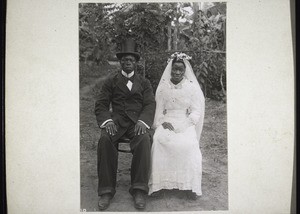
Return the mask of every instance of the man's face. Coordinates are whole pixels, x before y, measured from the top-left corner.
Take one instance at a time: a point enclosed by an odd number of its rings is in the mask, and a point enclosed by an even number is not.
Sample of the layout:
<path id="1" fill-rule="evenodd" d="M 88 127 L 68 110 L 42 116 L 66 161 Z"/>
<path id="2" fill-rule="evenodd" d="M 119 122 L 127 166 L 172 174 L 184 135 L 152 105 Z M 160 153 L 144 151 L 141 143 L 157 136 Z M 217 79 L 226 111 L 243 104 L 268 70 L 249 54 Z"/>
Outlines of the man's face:
<path id="1" fill-rule="evenodd" d="M 177 83 L 179 83 L 183 78 L 185 71 L 185 67 L 183 63 L 179 62 L 175 62 L 172 66 L 171 74 L 171 78 L 172 82 Z"/>
<path id="2" fill-rule="evenodd" d="M 132 55 L 125 55 L 121 58 L 120 62 L 122 69 L 124 72 L 129 73 L 133 71 L 135 67 L 136 63 L 136 60 L 134 56 Z"/>

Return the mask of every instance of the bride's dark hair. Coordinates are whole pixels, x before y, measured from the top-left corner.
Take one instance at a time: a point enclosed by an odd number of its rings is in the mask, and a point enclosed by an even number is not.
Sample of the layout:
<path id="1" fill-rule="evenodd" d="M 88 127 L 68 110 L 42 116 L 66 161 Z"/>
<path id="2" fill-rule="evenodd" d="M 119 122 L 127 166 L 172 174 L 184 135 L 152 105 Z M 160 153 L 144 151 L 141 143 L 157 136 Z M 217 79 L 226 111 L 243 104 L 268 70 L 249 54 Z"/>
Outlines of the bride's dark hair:
<path id="1" fill-rule="evenodd" d="M 172 65 L 175 63 L 182 63 L 184 66 L 185 68 L 186 66 L 184 62 L 183 59 L 178 59 L 176 56 L 172 61 Z"/>

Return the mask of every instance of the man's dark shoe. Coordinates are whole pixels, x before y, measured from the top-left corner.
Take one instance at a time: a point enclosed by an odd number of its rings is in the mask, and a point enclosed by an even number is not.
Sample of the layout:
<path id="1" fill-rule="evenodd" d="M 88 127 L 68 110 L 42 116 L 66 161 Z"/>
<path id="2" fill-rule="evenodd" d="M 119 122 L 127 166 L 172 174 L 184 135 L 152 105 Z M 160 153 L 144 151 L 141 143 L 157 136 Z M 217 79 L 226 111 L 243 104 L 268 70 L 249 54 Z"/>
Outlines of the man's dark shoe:
<path id="1" fill-rule="evenodd" d="M 143 191 L 139 190 L 136 190 L 134 194 L 134 205 L 136 209 L 144 209 L 146 205 L 145 195 L 146 195 Z"/>
<path id="2" fill-rule="evenodd" d="M 112 198 L 111 194 L 105 194 L 101 195 L 101 196 L 98 203 L 99 209 L 103 211 L 104 210 L 105 210 L 109 207 L 111 198 Z"/>

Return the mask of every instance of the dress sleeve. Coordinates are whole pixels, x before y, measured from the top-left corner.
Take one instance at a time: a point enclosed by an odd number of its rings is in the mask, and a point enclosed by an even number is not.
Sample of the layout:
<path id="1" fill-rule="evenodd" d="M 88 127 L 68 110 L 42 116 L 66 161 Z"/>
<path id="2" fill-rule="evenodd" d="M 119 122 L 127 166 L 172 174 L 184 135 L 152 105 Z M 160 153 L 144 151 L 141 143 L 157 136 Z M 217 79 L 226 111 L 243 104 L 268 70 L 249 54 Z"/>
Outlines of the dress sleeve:
<path id="1" fill-rule="evenodd" d="M 199 122 L 200 118 L 201 117 L 203 108 L 201 100 L 197 95 L 196 97 L 196 93 L 192 93 L 191 96 L 191 101 L 189 109 L 189 119 L 192 124 L 195 125 Z M 190 90 L 191 92 L 195 92 L 197 90 Z"/>
<path id="2" fill-rule="evenodd" d="M 159 126 L 164 122 L 164 113 L 165 105 L 164 95 L 165 89 L 164 84 L 160 84 L 157 89 L 155 98 L 156 100 L 156 110 L 154 120 L 153 126 L 155 129 Z"/>

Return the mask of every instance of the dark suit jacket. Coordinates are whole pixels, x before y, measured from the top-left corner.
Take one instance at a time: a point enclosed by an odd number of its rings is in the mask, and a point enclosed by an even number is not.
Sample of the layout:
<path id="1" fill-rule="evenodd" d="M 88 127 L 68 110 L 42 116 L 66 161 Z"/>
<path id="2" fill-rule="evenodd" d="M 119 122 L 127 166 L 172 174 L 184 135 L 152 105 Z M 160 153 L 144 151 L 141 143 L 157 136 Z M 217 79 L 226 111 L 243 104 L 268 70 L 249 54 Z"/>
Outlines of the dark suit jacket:
<path id="1" fill-rule="evenodd" d="M 98 97 L 95 104 L 95 113 L 99 128 L 105 120 L 112 119 L 119 126 L 123 127 L 127 127 L 131 121 L 135 123 L 139 120 L 141 120 L 151 127 L 153 123 L 156 105 L 154 96 L 150 81 L 141 76 L 136 73 L 133 78 L 133 85 L 131 91 L 126 86 L 128 79 L 121 74 L 121 71 L 108 77 L 103 84 L 100 95 Z M 112 112 L 109 110 L 111 102 L 112 106 Z"/>

